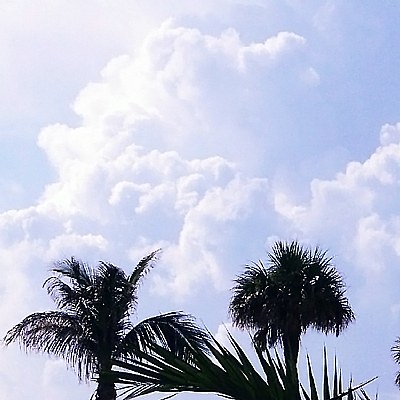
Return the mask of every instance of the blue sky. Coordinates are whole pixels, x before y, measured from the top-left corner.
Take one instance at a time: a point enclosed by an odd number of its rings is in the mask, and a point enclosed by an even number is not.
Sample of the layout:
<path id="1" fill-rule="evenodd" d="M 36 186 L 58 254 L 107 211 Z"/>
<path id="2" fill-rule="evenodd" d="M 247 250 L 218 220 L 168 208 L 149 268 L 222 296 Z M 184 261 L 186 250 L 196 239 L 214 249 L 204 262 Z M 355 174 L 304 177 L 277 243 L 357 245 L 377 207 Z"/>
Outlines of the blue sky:
<path id="1" fill-rule="evenodd" d="M 0 140 L 2 152 L 0 163 L 0 249 L 3 277 L 0 284 L 0 330 L 5 332 L 27 314 L 52 307 L 41 286 L 53 261 L 73 255 L 91 263 L 105 259 L 129 270 L 142 256 L 162 246 L 163 256 L 142 287 L 138 318 L 180 308 L 193 314 L 212 331 L 221 333 L 221 324 L 229 324 L 227 309 L 233 280 L 247 262 L 264 258 L 271 244 L 278 239 L 299 241 L 328 249 L 348 285 L 348 295 L 358 320 L 339 338 L 310 333 L 304 338 L 302 353 L 310 352 L 317 370 L 324 342 L 338 356 L 345 373 L 360 381 L 379 374 L 378 383 L 371 386 L 372 394 L 377 388 L 381 398 L 396 399 L 400 397 L 393 383 L 396 367 L 390 357 L 390 348 L 400 331 L 400 208 L 398 201 L 400 174 L 399 6 L 396 2 L 312 1 L 151 1 L 37 1 L 0 1 L 0 107 Z M 0 355 L 0 390 L 9 400 L 87 398 L 93 388 L 78 384 L 75 376 L 58 360 L 25 355 L 14 345 Z"/>

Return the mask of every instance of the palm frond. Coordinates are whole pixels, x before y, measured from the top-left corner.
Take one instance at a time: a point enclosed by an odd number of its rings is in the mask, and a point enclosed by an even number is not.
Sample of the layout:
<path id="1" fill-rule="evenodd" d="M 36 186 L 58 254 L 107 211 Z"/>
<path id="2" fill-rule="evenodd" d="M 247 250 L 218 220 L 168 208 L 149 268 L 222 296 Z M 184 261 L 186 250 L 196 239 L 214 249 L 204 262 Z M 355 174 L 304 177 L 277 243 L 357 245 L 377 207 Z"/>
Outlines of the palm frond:
<path id="1" fill-rule="evenodd" d="M 391 348 L 392 357 L 397 364 L 400 365 L 400 337 L 397 337 L 394 344 Z M 395 383 L 396 385 L 400 387 L 400 371 L 396 374 Z"/>
<path id="2" fill-rule="evenodd" d="M 75 313 L 87 313 L 90 307 L 91 300 L 94 295 L 94 282 L 96 274 L 95 270 L 84 263 L 72 257 L 71 259 L 63 260 L 55 264 L 52 271 L 58 274 L 50 277 L 44 282 L 43 286 L 56 304 L 59 309 L 68 310 Z"/>
<path id="3" fill-rule="evenodd" d="M 148 351 L 148 345 L 159 344 L 183 360 L 190 361 L 194 351 L 207 351 L 208 334 L 195 325 L 192 317 L 179 312 L 169 313 L 146 319 L 134 327 L 129 317 L 135 309 L 137 298 L 137 291 L 140 281 L 153 266 L 161 250 L 156 250 L 141 260 L 129 277 L 121 268 L 101 260 L 96 267 L 92 267 L 73 257 L 56 263 L 52 270 L 54 274 L 45 281 L 43 285 L 60 310 L 33 314 L 27 317 L 8 332 L 4 339 L 6 345 L 16 341 L 27 351 L 42 352 L 64 358 L 69 365 L 75 369 L 80 379 L 90 379 L 97 380 L 100 390 L 113 391 L 114 384 L 102 378 L 104 372 L 111 371 L 111 358 L 124 359 L 137 357 L 136 352 Z"/>
<path id="4" fill-rule="evenodd" d="M 64 278 L 69 278 L 71 282 L 75 285 L 81 287 L 85 287 L 93 285 L 93 278 L 94 272 L 92 268 L 87 264 L 79 260 L 74 257 L 69 258 L 71 259 L 67 259 L 56 262 L 51 271 L 61 274 Z"/>
<path id="5" fill-rule="evenodd" d="M 154 267 L 155 263 L 158 259 L 162 249 L 158 249 L 141 259 L 131 274 L 128 279 L 133 287 L 137 287 L 139 285 L 140 281 L 147 273 L 150 269 Z"/>
<path id="6" fill-rule="evenodd" d="M 105 313 L 105 318 L 110 318 L 114 321 L 118 321 L 127 318 L 135 300 L 132 288 L 124 271 L 120 268 L 110 263 L 100 262 L 96 272 L 94 288 L 95 287 L 95 297 L 94 301 L 100 314 L 100 312 Z"/>
<path id="7" fill-rule="evenodd" d="M 181 312 L 171 312 L 145 319 L 130 330 L 122 341 L 121 346 L 121 355 L 129 355 L 134 356 L 138 350 L 145 350 L 154 343 L 158 343 L 163 347 L 170 350 L 174 355 L 188 361 L 192 356 L 192 349 L 206 350 L 209 337 L 208 333 L 200 328 L 194 322 L 194 318 Z"/>
<path id="8" fill-rule="evenodd" d="M 161 346 L 157 345 L 152 346 L 152 353 L 143 352 L 140 359 L 127 362 L 115 361 L 115 365 L 124 370 L 113 372 L 118 383 L 132 385 L 131 390 L 125 399 L 132 399 L 138 396 L 155 392 L 178 393 L 186 391 L 200 393 L 216 393 L 224 397 L 241 400 L 254 400 L 262 398 L 269 400 L 275 399 L 272 391 L 267 384 L 251 365 L 247 357 L 241 351 L 235 356 L 217 342 L 209 342 L 208 347 L 210 354 L 193 349 L 194 363 L 186 362 Z M 233 346 L 236 342 L 231 338 Z"/>
<path id="9" fill-rule="evenodd" d="M 77 318 L 64 312 L 52 311 L 48 312 L 36 313 L 30 315 L 25 318 L 18 324 L 8 331 L 3 340 L 7 346 L 12 342 L 18 342 L 22 348 L 26 351 L 40 352 L 55 356 L 64 358 L 71 367 L 76 370 L 78 377 L 85 380 L 89 379 L 96 366 L 96 360 L 94 352 L 94 345 L 88 332 L 84 331 L 80 323 Z"/>
<path id="10" fill-rule="evenodd" d="M 327 256 L 327 252 L 317 247 L 313 250 L 302 246 L 296 241 L 288 243 L 277 241 L 268 255 L 268 264 L 264 265 L 261 261 L 246 266 L 242 274 L 236 278 L 229 309 L 234 326 L 254 332 L 254 337 L 258 344 L 264 348 L 278 344 L 282 344 L 286 354 L 295 353 L 298 346 L 294 342 L 299 340 L 301 335 L 310 327 L 325 333 L 333 332 L 337 335 L 355 319 L 354 314 L 345 295 L 345 286 L 341 276 L 332 264 L 332 258 Z M 289 352 L 288 346 L 295 350 Z M 297 358 L 297 353 L 292 355 Z"/>
<path id="11" fill-rule="evenodd" d="M 114 365 L 118 368 L 112 372 L 116 382 L 122 385 L 124 392 L 124 400 L 132 399 L 139 396 L 156 392 L 173 394 L 185 392 L 204 393 L 214 393 L 220 396 L 237 400 L 289 400 L 300 399 L 297 387 L 298 383 L 277 356 L 274 360 L 269 351 L 263 352 L 256 347 L 256 353 L 262 369 L 264 377 L 257 371 L 237 342 L 229 334 L 229 339 L 234 350 L 235 355 L 215 340 L 208 342 L 208 349 L 210 354 L 193 349 L 193 363 L 186 362 L 158 344 L 152 345 L 151 352 L 140 352 L 140 358 L 127 361 L 115 360 Z M 368 400 L 365 392 L 360 391 L 370 380 L 354 387 L 350 384 L 346 391 L 336 391 L 341 387 L 341 383 L 337 382 L 333 385 L 334 389 L 332 394 L 327 377 L 327 368 L 325 368 L 322 400 L 336 400 L 344 398 L 352 400 L 355 393 L 360 394 L 364 400 Z M 310 388 L 310 394 L 301 386 L 303 400 L 319 400 L 319 395 L 309 359 L 308 365 Z M 341 376 L 335 370 L 334 380 Z M 325 355 L 324 363 L 326 366 L 327 360 Z"/>
<path id="12" fill-rule="evenodd" d="M 338 400 L 342 399 L 351 400 L 357 398 L 366 400 L 370 399 L 364 389 L 365 386 L 377 379 L 377 377 L 372 378 L 357 385 L 353 386 L 351 378 L 346 390 L 343 390 L 343 383 L 341 373 L 342 372 L 338 370 L 336 357 L 334 363 L 334 371 L 332 379 L 332 386 L 329 382 L 327 352 L 324 346 L 323 367 L 322 396 L 322 400 Z M 319 400 L 319 396 L 313 373 L 310 359 L 307 357 L 308 376 L 310 388 L 310 394 L 308 395 L 302 386 L 302 390 L 305 400 Z"/>

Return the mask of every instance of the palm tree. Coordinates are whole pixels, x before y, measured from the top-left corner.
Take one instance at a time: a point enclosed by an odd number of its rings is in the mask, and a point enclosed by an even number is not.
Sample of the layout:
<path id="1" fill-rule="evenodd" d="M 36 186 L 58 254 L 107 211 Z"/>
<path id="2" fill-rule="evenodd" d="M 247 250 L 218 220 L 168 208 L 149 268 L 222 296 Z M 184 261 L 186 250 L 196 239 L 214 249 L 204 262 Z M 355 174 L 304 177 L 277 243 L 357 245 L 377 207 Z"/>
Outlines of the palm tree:
<path id="1" fill-rule="evenodd" d="M 345 295 L 345 286 L 340 275 L 332 264 L 332 258 L 327 256 L 326 252 L 317 247 L 313 250 L 304 248 L 296 241 L 289 243 L 277 241 L 268 255 L 269 266 L 265 266 L 262 261 L 246 266 L 244 273 L 236 279 L 229 309 L 234 325 L 240 328 L 255 331 L 254 341 L 263 349 L 276 344 L 282 344 L 286 366 L 293 369 L 297 377 L 297 363 L 301 336 L 310 326 L 325 333 L 333 332 L 337 335 L 355 318 L 352 310 Z"/>
<path id="2" fill-rule="evenodd" d="M 109 374 L 112 367 L 112 359 L 126 360 L 134 358 L 151 344 L 157 343 L 183 359 L 191 358 L 187 348 L 205 349 L 206 334 L 194 324 L 191 317 L 180 312 L 173 312 L 148 318 L 134 326 L 129 317 L 136 310 L 138 288 L 141 280 L 154 264 L 159 253 L 158 249 L 141 260 L 130 275 L 126 275 L 122 269 L 109 263 L 100 262 L 95 269 L 73 258 L 57 263 L 52 270 L 56 274 L 46 280 L 44 286 L 59 310 L 30 314 L 7 333 L 4 338 L 6 346 L 17 340 L 26 351 L 41 352 L 63 358 L 76 372 L 80 380 L 88 381 L 93 379 L 98 382 L 95 396 L 96 400 L 116 400 L 116 387 Z"/>
<path id="3" fill-rule="evenodd" d="M 397 338 L 394 345 L 392 346 L 391 350 L 394 361 L 398 364 L 400 364 L 400 337 L 397 337 Z M 395 383 L 400 389 L 400 371 L 396 374 Z"/>

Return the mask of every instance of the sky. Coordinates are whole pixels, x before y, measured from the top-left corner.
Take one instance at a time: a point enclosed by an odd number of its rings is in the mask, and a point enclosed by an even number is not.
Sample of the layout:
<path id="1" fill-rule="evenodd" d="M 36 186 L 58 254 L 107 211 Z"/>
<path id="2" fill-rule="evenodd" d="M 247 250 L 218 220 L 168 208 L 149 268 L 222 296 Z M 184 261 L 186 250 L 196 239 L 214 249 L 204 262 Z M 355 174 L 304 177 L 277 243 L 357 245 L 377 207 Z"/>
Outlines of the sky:
<path id="1" fill-rule="evenodd" d="M 2 258 L 0 288 L 0 336 L 28 314 L 54 307 L 41 286 L 55 261 L 73 256 L 92 264 L 105 259 L 130 271 L 142 257 L 161 247 L 162 257 L 141 286 L 137 320 L 163 312 L 183 309 L 224 340 L 224 326 L 230 327 L 228 307 L 233 280 L 250 261 L 264 260 L 275 240 L 297 240 L 306 246 L 319 246 L 329 252 L 348 286 L 347 294 L 357 318 L 339 338 L 308 332 L 302 342 L 302 361 L 309 352 L 318 375 L 325 343 L 332 360 L 336 354 L 346 377 L 352 374 L 354 383 L 380 376 L 367 390 L 383 399 L 400 399 L 400 392 L 393 384 L 396 368 L 389 351 L 400 331 L 400 54 L 400 3 L 388 1 L 219 0 L 215 1 L 69 0 L 0 0 L 0 253 Z M 63 361 L 41 355 L 26 355 L 16 344 L 0 350 L 0 397 L 9 400 L 63 400 L 89 397 L 95 387 L 79 383 L 73 372 L 66 369 Z M 247 335 L 232 331 L 247 346 Z M 199 397 L 181 394 L 181 399 Z"/>

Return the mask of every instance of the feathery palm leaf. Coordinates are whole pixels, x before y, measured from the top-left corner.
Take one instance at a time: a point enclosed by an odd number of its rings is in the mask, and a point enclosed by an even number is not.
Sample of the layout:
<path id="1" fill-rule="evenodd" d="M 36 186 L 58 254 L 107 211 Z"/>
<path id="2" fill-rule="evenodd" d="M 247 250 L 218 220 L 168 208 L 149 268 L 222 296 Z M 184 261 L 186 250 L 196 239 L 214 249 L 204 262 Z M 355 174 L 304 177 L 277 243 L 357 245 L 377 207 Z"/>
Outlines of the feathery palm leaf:
<path id="1" fill-rule="evenodd" d="M 132 286 L 137 287 L 143 277 L 147 274 L 150 269 L 154 267 L 155 263 L 158 259 L 162 249 L 159 249 L 154 251 L 140 260 L 140 261 L 137 265 L 128 279 Z"/>
<path id="2" fill-rule="evenodd" d="M 203 351 L 207 350 L 207 333 L 201 329 L 194 323 L 193 318 L 180 312 L 171 312 L 145 319 L 131 329 L 125 336 L 121 343 L 121 353 L 134 358 L 140 350 L 145 350 L 149 343 L 158 343 L 163 347 L 167 349 L 177 356 L 185 360 L 189 360 L 192 356 L 191 348 L 193 347 Z"/>
<path id="3" fill-rule="evenodd" d="M 136 310 L 138 284 L 153 265 L 159 253 L 157 250 L 141 260 L 131 275 L 127 276 L 123 270 L 110 263 L 100 262 L 95 269 L 74 258 L 58 262 L 53 269 L 54 275 L 45 281 L 44 286 L 60 311 L 55 311 L 33 314 L 27 317 L 8 332 L 4 339 L 6 345 L 17 340 L 26 351 L 42 352 L 64 358 L 70 366 L 75 369 L 79 378 L 85 380 L 96 379 L 98 383 L 96 399 L 109 400 L 115 399 L 115 384 L 108 379 L 106 372 L 111 370 L 112 358 L 125 359 L 138 356 L 136 351 L 145 352 L 152 343 L 156 343 L 166 348 L 184 359 L 188 359 L 191 353 L 186 350 L 186 345 L 204 350 L 207 334 L 195 325 L 192 318 L 182 313 L 169 313 L 146 319 L 134 327 L 129 317 Z"/>
<path id="4" fill-rule="evenodd" d="M 14 341 L 18 341 L 22 348 L 26 351 L 42 352 L 59 357 L 63 357 L 70 367 L 76 370 L 79 379 L 89 379 L 96 363 L 96 359 L 93 354 L 95 344 L 82 327 L 81 323 L 75 316 L 59 311 L 49 311 L 51 312 L 34 313 L 25 318 L 8 332 L 4 339 L 4 343 L 7 345 Z"/>

